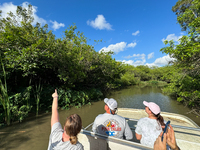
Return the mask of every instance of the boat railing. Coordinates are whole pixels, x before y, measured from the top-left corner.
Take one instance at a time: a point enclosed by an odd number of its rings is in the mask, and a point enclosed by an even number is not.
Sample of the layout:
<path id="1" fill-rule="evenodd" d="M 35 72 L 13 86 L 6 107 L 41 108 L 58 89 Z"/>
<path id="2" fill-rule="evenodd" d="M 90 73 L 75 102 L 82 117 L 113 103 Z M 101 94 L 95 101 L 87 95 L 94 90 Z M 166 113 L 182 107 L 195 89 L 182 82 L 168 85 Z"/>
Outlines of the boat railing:
<path id="1" fill-rule="evenodd" d="M 196 131 L 200 131 L 200 128 L 195 128 L 183 126 L 175 125 L 170 125 L 174 128 L 177 128 L 191 130 Z M 126 120 L 135 121 L 137 122 L 139 119 L 125 118 Z M 86 130 L 92 126 L 94 124 L 93 123 L 89 124 L 87 127 L 83 128 Z M 135 127 L 129 127 L 133 130 L 135 130 Z"/>
<path id="2" fill-rule="evenodd" d="M 174 128 L 178 128 L 185 129 L 189 130 L 200 131 L 200 128 L 196 128 L 183 126 L 175 125 L 170 125 Z M 134 121 L 138 121 L 139 119 L 125 118 L 127 120 Z M 131 127 L 131 129 L 136 129 L 132 127 Z"/>
<path id="3" fill-rule="evenodd" d="M 94 124 L 93 123 L 89 124 L 87 127 L 83 128 L 86 130 L 91 126 Z"/>
<path id="4" fill-rule="evenodd" d="M 89 138 L 90 144 L 94 144 L 98 145 L 100 143 L 96 144 L 95 142 L 97 142 L 99 138 L 100 139 L 104 139 L 107 144 L 105 145 L 109 145 L 109 149 L 120 148 L 120 149 L 123 148 L 128 148 L 132 150 L 132 149 L 134 150 L 138 149 L 136 150 L 149 150 L 153 149 L 147 146 L 142 145 L 139 143 L 134 142 L 127 140 L 117 138 L 104 135 L 90 131 L 86 130 L 87 126 L 86 128 L 81 130 L 81 134 L 82 133 L 87 136 L 93 137 L 94 139 Z M 91 123 L 88 127 L 92 125 L 94 123 Z M 121 145 L 125 146 L 127 147 L 122 147 Z M 96 138 L 96 141 L 95 140 Z"/>

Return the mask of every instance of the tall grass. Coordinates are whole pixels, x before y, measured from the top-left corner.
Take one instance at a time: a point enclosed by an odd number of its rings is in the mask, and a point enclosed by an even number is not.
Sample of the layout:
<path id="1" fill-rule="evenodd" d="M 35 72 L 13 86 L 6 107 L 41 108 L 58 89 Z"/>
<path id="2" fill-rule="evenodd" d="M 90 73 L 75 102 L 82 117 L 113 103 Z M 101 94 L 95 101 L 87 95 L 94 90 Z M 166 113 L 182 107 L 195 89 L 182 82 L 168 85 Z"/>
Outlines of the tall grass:
<path id="1" fill-rule="evenodd" d="M 36 102 L 36 116 L 38 116 L 39 106 L 40 101 L 40 97 L 42 92 L 43 87 L 41 85 L 41 80 L 40 80 L 38 85 L 36 85 L 34 94 Z"/>
<path id="2" fill-rule="evenodd" d="M 1 91 L 0 96 L 0 100 L 3 106 L 5 113 L 5 120 L 8 126 L 9 124 L 10 126 L 11 114 L 10 99 L 9 99 L 7 86 L 6 79 L 6 74 L 5 69 L 3 63 L 1 58 L 1 63 L 3 72 L 4 80 L 4 84 L 1 79 L 0 77 L 0 89 Z"/>

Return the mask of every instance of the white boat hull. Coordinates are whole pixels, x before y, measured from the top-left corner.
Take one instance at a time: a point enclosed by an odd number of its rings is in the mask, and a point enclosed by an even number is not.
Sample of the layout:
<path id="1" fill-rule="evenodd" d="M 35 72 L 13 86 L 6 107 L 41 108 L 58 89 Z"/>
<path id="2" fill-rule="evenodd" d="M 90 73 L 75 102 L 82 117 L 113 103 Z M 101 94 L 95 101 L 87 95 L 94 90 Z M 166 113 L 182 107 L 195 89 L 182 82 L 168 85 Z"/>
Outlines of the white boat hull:
<path id="1" fill-rule="evenodd" d="M 91 132 L 91 125 L 90 128 L 86 127 L 87 130 L 82 130 L 78 137 L 78 140 L 84 145 L 84 149 L 87 150 L 127 150 L 125 149 L 132 150 L 145 150 L 152 149 L 152 148 L 144 146 L 143 147 L 135 137 L 135 129 L 137 124 L 137 120 L 141 119 L 139 118 L 147 117 L 147 115 L 144 110 L 139 109 L 119 108 L 118 111 L 118 115 L 122 116 L 126 118 L 127 118 L 128 123 L 132 130 L 134 137 L 132 141 L 130 141 L 109 137 Z M 200 149 L 200 130 L 199 126 L 190 119 L 188 117 L 181 115 L 172 113 L 162 112 L 161 114 L 164 118 L 165 122 L 166 121 L 170 120 L 173 127 L 175 131 L 176 140 L 178 145 L 181 149 L 182 150 L 196 150 Z"/>

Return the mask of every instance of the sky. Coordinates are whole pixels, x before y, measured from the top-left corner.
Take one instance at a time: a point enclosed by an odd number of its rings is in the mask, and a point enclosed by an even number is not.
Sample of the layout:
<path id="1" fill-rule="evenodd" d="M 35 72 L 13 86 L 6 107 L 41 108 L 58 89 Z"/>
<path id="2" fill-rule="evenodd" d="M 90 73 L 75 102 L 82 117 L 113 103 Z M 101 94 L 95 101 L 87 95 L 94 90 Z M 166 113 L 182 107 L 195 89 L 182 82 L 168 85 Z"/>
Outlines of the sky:
<path id="1" fill-rule="evenodd" d="M 136 66 L 140 65 L 157 66 L 159 67 L 167 65 L 172 58 L 168 55 L 160 51 L 161 48 L 165 47 L 164 40 L 173 40 L 178 43 L 178 39 L 182 37 L 185 33 L 181 30 L 180 26 L 177 22 L 176 14 L 171 10 L 178 0 L 104 0 L 57 0 L 59 1 L 51 0 L 32 0 L 26 1 L 20 0 L 10 1 L 0 0 L 0 10 L 2 10 L 2 17 L 5 17 L 9 11 L 15 12 L 17 7 L 20 6 L 27 8 L 30 3 L 33 7 L 33 14 L 35 19 L 32 25 L 35 25 L 37 21 L 43 25 L 48 24 L 49 28 L 57 38 L 62 38 L 66 29 L 75 23 L 77 27 L 77 31 L 83 32 L 84 36 L 88 38 L 88 44 L 94 46 L 95 51 L 99 52 L 104 51 L 104 52 L 111 51 L 115 53 L 111 56 L 117 61 Z M 95 43 L 94 40 L 102 40 L 102 42 Z"/>

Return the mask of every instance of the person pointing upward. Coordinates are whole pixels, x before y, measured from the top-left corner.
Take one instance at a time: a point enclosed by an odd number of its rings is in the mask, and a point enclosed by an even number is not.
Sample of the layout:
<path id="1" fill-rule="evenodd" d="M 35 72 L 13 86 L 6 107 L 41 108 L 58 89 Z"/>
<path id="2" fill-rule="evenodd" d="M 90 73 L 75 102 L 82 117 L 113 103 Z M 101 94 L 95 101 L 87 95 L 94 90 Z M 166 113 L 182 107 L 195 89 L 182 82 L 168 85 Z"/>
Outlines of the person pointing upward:
<path id="1" fill-rule="evenodd" d="M 55 91 L 52 95 L 53 99 L 52 107 L 51 124 L 51 133 L 49 139 L 49 141 L 48 150 L 55 150 L 53 149 L 66 150 L 68 149 L 73 150 L 82 150 L 84 149 L 82 144 L 79 142 L 78 141 L 77 136 L 80 131 L 82 127 L 82 121 L 79 115 L 75 114 L 73 114 L 68 117 L 67 118 L 64 125 L 64 130 L 62 127 L 59 121 L 58 104 L 58 96 L 56 88 Z"/>

